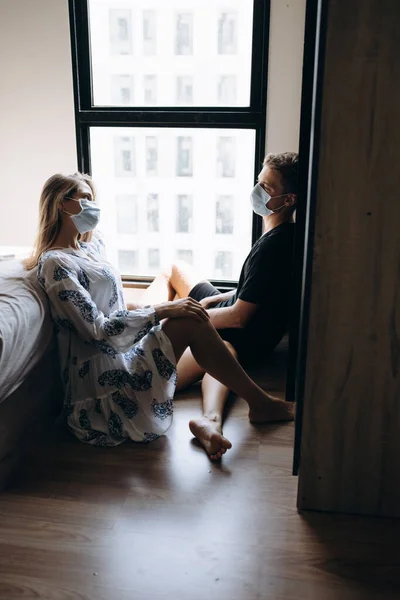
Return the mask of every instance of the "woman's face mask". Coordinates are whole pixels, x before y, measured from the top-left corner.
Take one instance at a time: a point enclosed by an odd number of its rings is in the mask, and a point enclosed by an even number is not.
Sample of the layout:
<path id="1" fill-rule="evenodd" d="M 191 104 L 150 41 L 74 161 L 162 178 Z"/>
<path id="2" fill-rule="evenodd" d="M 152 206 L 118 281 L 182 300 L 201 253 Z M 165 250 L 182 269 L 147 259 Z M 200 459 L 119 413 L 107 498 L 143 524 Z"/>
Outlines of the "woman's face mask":
<path id="1" fill-rule="evenodd" d="M 100 209 L 96 203 L 86 198 L 82 198 L 78 200 L 73 198 L 68 199 L 76 201 L 80 204 L 82 210 L 77 214 L 72 214 L 64 210 L 65 213 L 69 215 L 79 233 L 83 234 L 92 230 L 95 229 L 100 219 Z"/>
<path id="2" fill-rule="evenodd" d="M 251 192 L 251 200 L 253 211 L 257 214 L 261 216 L 268 216 L 274 213 L 280 211 L 286 204 L 282 204 L 280 207 L 273 209 L 268 208 L 268 204 L 271 199 L 276 198 L 287 196 L 287 194 L 276 196 L 271 197 L 258 182 Z"/>

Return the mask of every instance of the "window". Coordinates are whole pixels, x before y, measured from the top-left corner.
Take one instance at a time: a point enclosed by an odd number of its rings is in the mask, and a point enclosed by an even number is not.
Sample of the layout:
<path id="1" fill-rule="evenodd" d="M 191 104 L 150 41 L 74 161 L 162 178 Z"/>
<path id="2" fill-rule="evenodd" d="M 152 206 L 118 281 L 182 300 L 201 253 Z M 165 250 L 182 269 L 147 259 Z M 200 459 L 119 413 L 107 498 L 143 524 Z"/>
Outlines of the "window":
<path id="1" fill-rule="evenodd" d="M 177 104 L 182 105 L 189 105 L 193 104 L 193 78 L 190 76 L 177 76 L 177 85 L 176 100 Z"/>
<path id="2" fill-rule="evenodd" d="M 234 197 L 230 195 L 222 195 L 218 197 L 216 205 L 216 233 L 228 234 L 232 234 L 234 231 Z"/>
<path id="3" fill-rule="evenodd" d="M 233 54 L 237 54 L 237 14 L 234 12 L 224 12 L 220 14 L 218 25 L 218 52 L 220 55 Z"/>
<path id="4" fill-rule="evenodd" d="M 114 141 L 114 152 L 115 174 L 118 177 L 128 176 L 133 177 L 135 174 L 135 141 L 133 137 L 116 137 Z"/>
<path id="5" fill-rule="evenodd" d="M 175 50 L 175 55 L 189 55 L 193 54 L 193 15 L 190 13 L 179 13 L 176 17 L 176 27 Z"/>
<path id="6" fill-rule="evenodd" d="M 193 223 L 193 200 L 192 196 L 186 195 L 178 195 L 177 200 L 177 221 L 176 230 L 177 232 L 190 233 L 192 232 Z"/>
<path id="7" fill-rule="evenodd" d="M 117 219 L 117 234 L 137 234 L 137 197 L 134 195 L 117 195 L 116 199 Z"/>
<path id="8" fill-rule="evenodd" d="M 107 240 L 107 256 L 118 265 L 121 259 L 121 252 L 134 252 L 125 263 L 125 274 L 132 277 L 153 276 L 157 271 L 156 264 L 169 264 L 180 256 L 195 263 L 208 279 L 233 278 L 261 230 L 261 219 L 252 212 L 248 197 L 262 162 L 265 143 L 266 99 L 266 75 L 264 67 L 267 61 L 269 0 L 190 1 L 162 0 L 68 0 L 73 28 L 72 51 L 78 144 L 78 168 L 93 175 L 103 211 L 101 229 Z M 217 260 L 217 253 L 225 253 Z"/>
<path id="9" fill-rule="evenodd" d="M 193 155 L 193 149 L 192 138 L 187 136 L 179 136 L 177 139 L 177 162 L 176 173 L 178 176 L 182 176 L 191 177 L 193 174 Z"/>
<path id="10" fill-rule="evenodd" d="M 145 10 L 143 13 L 143 54 L 146 56 L 151 56 L 156 55 L 156 12 L 153 10 Z"/>
<path id="11" fill-rule="evenodd" d="M 131 14 L 131 10 L 115 9 L 110 9 L 109 14 L 110 42 L 112 55 L 128 55 L 132 54 L 132 35 Z"/>
<path id="12" fill-rule="evenodd" d="M 157 174 L 158 155 L 157 142 L 157 138 L 154 136 L 147 136 L 146 139 L 146 172 L 148 176 L 156 176 Z"/>
<path id="13" fill-rule="evenodd" d="M 111 79 L 111 101 L 112 105 L 116 106 L 125 105 L 131 105 L 133 102 L 133 77 L 130 75 L 113 75 Z"/>
<path id="14" fill-rule="evenodd" d="M 235 177 L 235 157 L 236 149 L 235 138 L 231 137 L 224 137 L 219 137 L 217 144 L 217 173 L 219 177 Z"/>
<path id="15" fill-rule="evenodd" d="M 233 275 L 232 271 L 233 259 L 233 253 L 228 251 L 217 251 L 215 258 L 215 276 L 222 279 L 230 279 Z"/>
<path id="16" fill-rule="evenodd" d="M 160 250 L 157 248 L 151 248 L 149 249 L 148 250 L 148 266 L 150 270 L 152 270 L 159 269 L 160 265 Z"/>
<path id="17" fill-rule="evenodd" d="M 218 84 L 218 103 L 225 106 L 236 105 L 236 76 L 232 75 L 224 75 L 219 77 Z"/>
<path id="18" fill-rule="evenodd" d="M 147 218 L 148 232 L 159 232 L 159 201 L 158 194 L 149 194 L 147 197 Z"/>
<path id="19" fill-rule="evenodd" d="M 138 265 L 138 250 L 124 250 L 120 249 L 122 250 L 118 250 L 118 267 L 122 275 L 123 274 L 132 273 L 136 269 Z"/>
<path id="20" fill-rule="evenodd" d="M 156 75 L 145 75 L 143 80 L 144 94 L 144 104 L 155 104 L 157 101 L 157 79 Z"/>
<path id="21" fill-rule="evenodd" d="M 176 258 L 179 260 L 183 260 L 189 263 L 189 264 L 193 264 L 193 251 L 189 249 L 178 249 L 176 252 Z"/>

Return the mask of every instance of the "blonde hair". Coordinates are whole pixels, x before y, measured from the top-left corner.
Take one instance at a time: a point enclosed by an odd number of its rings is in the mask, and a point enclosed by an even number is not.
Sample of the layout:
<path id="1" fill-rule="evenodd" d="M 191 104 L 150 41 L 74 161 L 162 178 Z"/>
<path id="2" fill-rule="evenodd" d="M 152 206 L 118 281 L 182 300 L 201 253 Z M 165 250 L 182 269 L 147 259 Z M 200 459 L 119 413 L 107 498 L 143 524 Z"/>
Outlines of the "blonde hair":
<path id="1" fill-rule="evenodd" d="M 65 198 L 73 196 L 78 190 L 80 183 L 86 183 L 91 189 L 94 200 L 95 198 L 95 191 L 91 176 L 77 172 L 71 175 L 56 174 L 50 177 L 45 183 L 42 190 L 39 203 L 39 227 L 32 255 L 24 262 L 26 269 L 30 270 L 37 266 L 40 255 L 45 251 L 52 247 L 60 231 L 62 223 L 62 215 L 59 209 L 62 202 Z M 90 241 L 92 237 L 92 231 L 79 235 L 79 239 L 86 242 Z"/>

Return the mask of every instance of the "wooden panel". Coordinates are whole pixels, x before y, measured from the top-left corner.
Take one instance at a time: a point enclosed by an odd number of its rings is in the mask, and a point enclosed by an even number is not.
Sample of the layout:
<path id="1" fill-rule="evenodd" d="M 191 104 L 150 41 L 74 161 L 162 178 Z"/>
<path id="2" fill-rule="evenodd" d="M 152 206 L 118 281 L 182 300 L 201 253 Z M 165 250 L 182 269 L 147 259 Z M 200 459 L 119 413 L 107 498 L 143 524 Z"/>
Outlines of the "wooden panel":
<path id="1" fill-rule="evenodd" d="M 318 176 L 318 183 L 304 411 L 304 422 L 298 504 L 300 509 L 313 509 L 367 514 L 400 516 L 400 292 L 400 37 L 399 33 L 400 7 L 398 0 L 330 0 L 328 8 L 328 16 Z"/>

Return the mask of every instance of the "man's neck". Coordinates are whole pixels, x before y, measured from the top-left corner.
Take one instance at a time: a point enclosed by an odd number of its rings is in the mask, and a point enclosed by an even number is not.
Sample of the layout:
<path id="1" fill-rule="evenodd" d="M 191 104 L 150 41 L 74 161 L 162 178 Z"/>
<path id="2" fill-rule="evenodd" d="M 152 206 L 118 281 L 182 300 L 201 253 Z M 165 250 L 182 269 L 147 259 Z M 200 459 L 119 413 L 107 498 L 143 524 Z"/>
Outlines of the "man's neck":
<path id="1" fill-rule="evenodd" d="M 292 215 L 288 216 L 280 213 L 274 213 L 263 218 L 263 233 L 266 233 L 270 231 L 283 223 L 289 222 L 293 222 Z"/>

